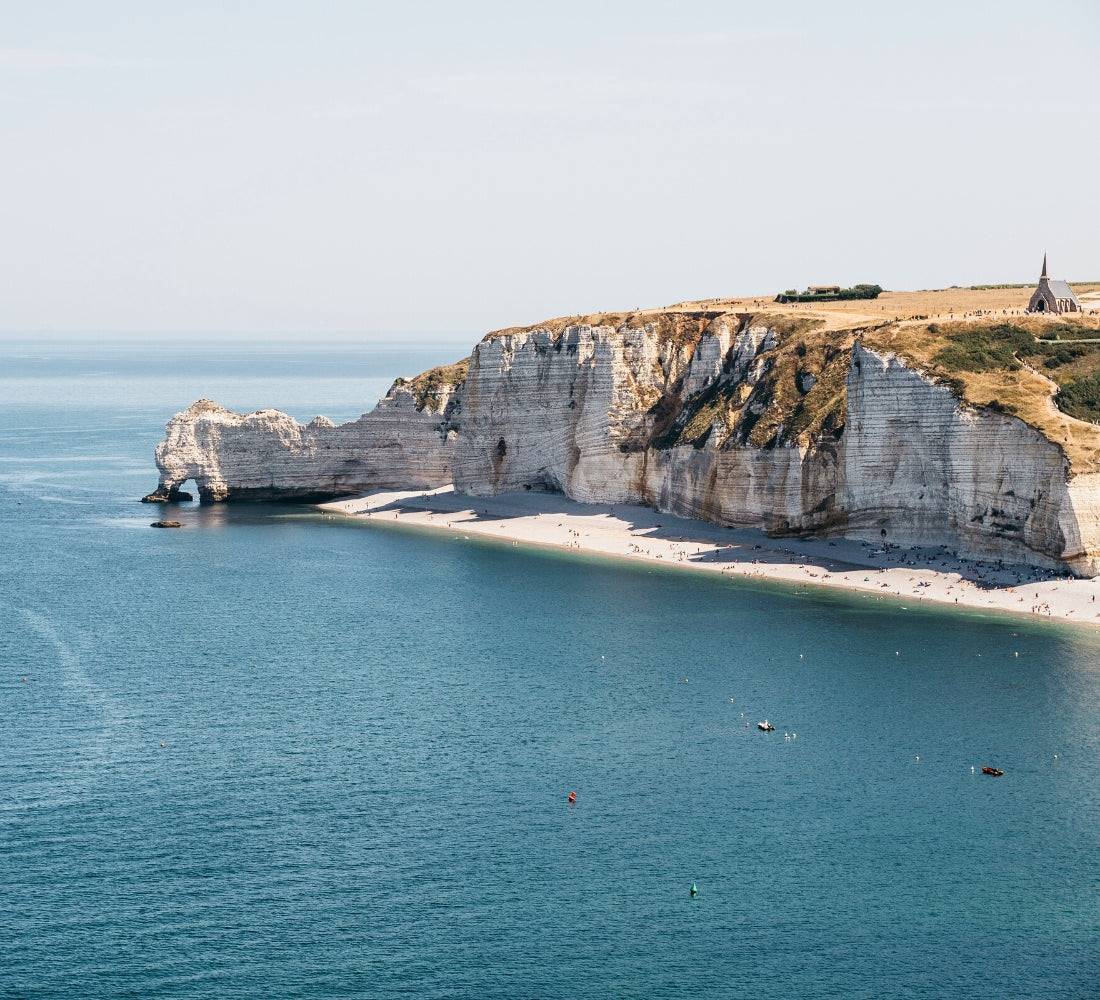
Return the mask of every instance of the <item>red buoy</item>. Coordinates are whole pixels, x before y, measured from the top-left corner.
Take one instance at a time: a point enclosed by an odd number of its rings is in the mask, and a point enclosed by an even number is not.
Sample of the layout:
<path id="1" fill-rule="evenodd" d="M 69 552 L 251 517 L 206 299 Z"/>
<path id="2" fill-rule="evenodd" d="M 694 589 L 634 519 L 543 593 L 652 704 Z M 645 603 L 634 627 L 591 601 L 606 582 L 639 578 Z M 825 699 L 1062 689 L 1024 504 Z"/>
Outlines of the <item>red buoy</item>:
<path id="1" fill-rule="evenodd" d="M 570 804 L 575 804 L 577 800 L 577 795 L 575 791 L 569 791 L 567 798 L 567 802 Z"/>

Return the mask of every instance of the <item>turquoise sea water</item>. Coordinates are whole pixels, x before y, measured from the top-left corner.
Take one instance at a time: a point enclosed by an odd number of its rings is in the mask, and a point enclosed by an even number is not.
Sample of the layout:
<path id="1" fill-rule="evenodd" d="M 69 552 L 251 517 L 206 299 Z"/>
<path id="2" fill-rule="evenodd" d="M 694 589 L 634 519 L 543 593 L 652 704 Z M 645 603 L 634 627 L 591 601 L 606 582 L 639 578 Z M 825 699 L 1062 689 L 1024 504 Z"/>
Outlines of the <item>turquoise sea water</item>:
<path id="1" fill-rule="evenodd" d="M 1100 978 L 1100 635 L 1063 626 L 901 606 L 347 522 L 291 507 L 178 507 L 185 531 L 149 530 L 160 510 L 133 502 L 157 482 L 150 454 L 168 416 L 201 394 L 235 407 L 282 406 L 298 417 L 351 418 L 369 407 L 393 379 L 462 353 L 454 348 L 210 347 L 179 342 L 151 347 L 0 344 L 0 997 L 490 997 L 1097 997 Z M 1000 780 L 970 773 L 987 762 L 1007 771 Z M 777 733 L 744 727 L 767 715 Z"/>

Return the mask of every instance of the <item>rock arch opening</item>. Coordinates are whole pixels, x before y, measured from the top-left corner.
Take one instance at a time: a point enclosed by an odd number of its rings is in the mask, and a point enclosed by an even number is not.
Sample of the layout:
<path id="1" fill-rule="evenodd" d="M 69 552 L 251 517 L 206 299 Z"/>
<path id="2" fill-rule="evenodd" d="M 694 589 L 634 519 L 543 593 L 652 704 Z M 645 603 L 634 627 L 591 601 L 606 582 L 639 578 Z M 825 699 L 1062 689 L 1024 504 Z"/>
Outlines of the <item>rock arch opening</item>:
<path id="1" fill-rule="evenodd" d="M 182 488 L 191 480 L 182 481 L 178 483 L 166 482 L 162 480 L 154 492 L 142 497 L 142 503 L 176 503 L 189 502 L 195 500 L 195 494 Z"/>
<path id="2" fill-rule="evenodd" d="M 192 479 L 188 479 L 180 482 L 172 491 L 173 495 L 172 502 L 189 502 L 195 500 L 198 495 L 198 484 L 196 480 Z"/>

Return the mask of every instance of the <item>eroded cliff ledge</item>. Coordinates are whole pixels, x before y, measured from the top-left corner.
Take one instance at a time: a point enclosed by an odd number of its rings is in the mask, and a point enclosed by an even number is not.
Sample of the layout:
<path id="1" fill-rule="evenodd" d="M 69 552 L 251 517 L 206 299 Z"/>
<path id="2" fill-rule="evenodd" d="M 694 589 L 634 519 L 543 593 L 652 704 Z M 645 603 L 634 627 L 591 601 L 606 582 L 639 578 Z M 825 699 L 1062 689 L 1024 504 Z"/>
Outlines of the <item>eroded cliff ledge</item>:
<path id="1" fill-rule="evenodd" d="M 319 418 L 304 426 L 273 409 L 240 416 L 203 399 L 171 420 L 156 455 L 163 498 L 193 478 L 201 500 L 314 499 L 382 487 L 427 488 L 453 482 L 458 490 L 479 496 L 517 489 L 554 489 L 583 502 L 642 502 L 673 513 L 782 533 L 840 534 L 901 544 L 945 544 L 960 552 L 1096 575 L 1100 560 L 1100 427 L 1062 412 L 1053 402 L 1058 386 L 1033 366 L 1046 347 L 1032 358 L 1018 328 L 1001 372 L 950 353 L 960 340 L 932 325 L 887 323 L 841 327 L 812 316 L 680 308 L 674 311 L 577 317 L 488 334 L 466 360 L 396 384 L 373 412 L 339 427 Z M 1004 402 L 994 397 L 998 377 L 1006 388 Z M 1079 352 L 1067 364 L 1082 365 Z"/>

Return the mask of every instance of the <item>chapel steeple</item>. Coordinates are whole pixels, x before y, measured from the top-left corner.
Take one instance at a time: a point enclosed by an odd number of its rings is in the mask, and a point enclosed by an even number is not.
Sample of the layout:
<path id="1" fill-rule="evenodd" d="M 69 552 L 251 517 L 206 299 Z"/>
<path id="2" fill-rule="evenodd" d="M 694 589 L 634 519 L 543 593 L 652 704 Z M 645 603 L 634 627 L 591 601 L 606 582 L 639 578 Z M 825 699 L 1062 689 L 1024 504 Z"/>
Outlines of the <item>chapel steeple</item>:
<path id="1" fill-rule="evenodd" d="M 1037 286 L 1030 299 L 1027 309 L 1028 313 L 1053 313 L 1057 314 L 1083 311 L 1081 305 L 1070 286 L 1064 280 L 1051 280 L 1048 276 L 1047 256 L 1044 252 L 1041 276 Z"/>

